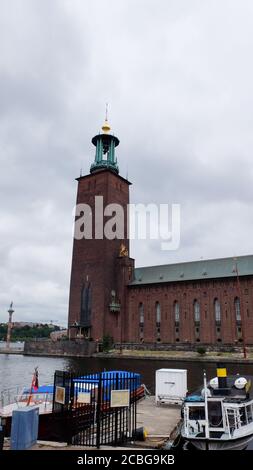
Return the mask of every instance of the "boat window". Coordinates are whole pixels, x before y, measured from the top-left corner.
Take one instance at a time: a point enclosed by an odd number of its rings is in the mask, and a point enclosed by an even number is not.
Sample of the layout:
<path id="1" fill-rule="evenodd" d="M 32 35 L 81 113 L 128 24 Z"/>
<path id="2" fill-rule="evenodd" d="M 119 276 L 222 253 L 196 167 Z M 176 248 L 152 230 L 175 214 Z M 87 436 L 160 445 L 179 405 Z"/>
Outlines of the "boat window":
<path id="1" fill-rule="evenodd" d="M 240 420 L 242 425 L 246 425 L 247 424 L 246 415 L 246 409 L 247 408 L 243 407 L 242 408 L 241 407 L 239 411 L 240 415 Z"/>
<path id="2" fill-rule="evenodd" d="M 227 414 L 229 427 L 231 432 L 233 432 L 236 427 L 236 419 L 235 410 L 233 409 L 227 409 Z"/>
<path id="3" fill-rule="evenodd" d="M 220 401 L 209 401 L 208 399 L 208 412 L 209 426 L 212 427 L 223 427 L 222 407 Z"/>
<path id="4" fill-rule="evenodd" d="M 252 405 L 248 405 L 246 408 L 247 416 L 248 423 L 252 422 L 253 418 L 252 415 Z"/>
<path id="5" fill-rule="evenodd" d="M 240 426 L 240 421 L 239 410 L 234 408 L 227 408 L 227 414 L 228 422 L 230 430 L 231 433 Z"/>
<path id="6" fill-rule="evenodd" d="M 201 407 L 196 406 L 194 407 L 189 407 L 189 419 L 192 420 L 205 419 L 205 410 L 204 406 L 199 406 Z"/>

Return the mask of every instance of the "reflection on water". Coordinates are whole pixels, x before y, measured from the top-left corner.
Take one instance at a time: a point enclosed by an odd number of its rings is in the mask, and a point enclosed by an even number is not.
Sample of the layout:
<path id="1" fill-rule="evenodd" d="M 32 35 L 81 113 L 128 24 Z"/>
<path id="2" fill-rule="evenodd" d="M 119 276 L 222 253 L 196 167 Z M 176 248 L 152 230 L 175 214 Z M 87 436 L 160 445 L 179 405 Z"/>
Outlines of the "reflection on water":
<path id="1" fill-rule="evenodd" d="M 155 390 L 155 370 L 162 368 L 179 368 L 188 370 L 188 389 L 191 391 L 200 386 L 203 381 L 203 370 L 206 370 L 208 379 L 216 375 L 216 367 L 215 363 L 171 361 L 128 359 L 76 358 L 64 358 L 38 357 L 15 355 L 0 355 L 0 392 L 5 389 L 20 385 L 29 386 L 31 382 L 34 369 L 37 365 L 39 370 L 39 384 L 52 383 L 55 370 L 71 370 L 77 373 L 81 373 L 96 372 L 106 370 L 124 370 L 133 371 L 141 374 L 143 382 L 153 394 Z M 253 375 L 253 365 L 240 363 L 241 364 L 227 364 L 228 374 Z M 249 447 L 253 449 L 253 443 Z"/>

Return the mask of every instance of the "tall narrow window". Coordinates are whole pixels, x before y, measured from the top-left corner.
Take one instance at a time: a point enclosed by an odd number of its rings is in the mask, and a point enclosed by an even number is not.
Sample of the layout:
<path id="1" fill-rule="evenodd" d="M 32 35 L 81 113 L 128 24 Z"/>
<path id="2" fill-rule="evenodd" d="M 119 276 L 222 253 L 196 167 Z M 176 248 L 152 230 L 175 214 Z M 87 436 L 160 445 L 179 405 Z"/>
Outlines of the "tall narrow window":
<path id="1" fill-rule="evenodd" d="M 180 319 L 180 315 L 179 304 L 177 301 L 175 301 L 174 306 L 174 315 L 175 323 L 179 323 Z"/>
<path id="2" fill-rule="evenodd" d="M 82 288 L 81 297 L 81 306 L 80 323 L 81 327 L 82 327 L 86 328 L 91 326 L 91 287 L 90 283 L 86 283 Z"/>
<path id="3" fill-rule="evenodd" d="M 161 315 L 161 309 L 159 301 L 158 303 L 157 301 L 155 305 L 156 321 L 156 338 L 159 343 L 160 341 L 160 337 L 161 329 L 160 331 Z"/>
<path id="4" fill-rule="evenodd" d="M 161 321 L 161 312 L 160 303 L 158 302 L 157 301 L 155 306 L 156 312 L 156 324 L 159 325 L 160 325 Z"/>
<path id="5" fill-rule="evenodd" d="M 194 302 L 194 319 L 195 323 L 199 323 L 200 321 L 200 306 L 198 301 L 196 299 Z"/>
<path id="6" fill-rule="evenodd" d="M 139 321 L 140 325 L 142 325 L 143 327 L 144 323 L 144 307 L 143 303 L 140 303 L 139 306 Z"/>
<path id="7" fill-rule="evenodd" d="M 220 323 L 221 321 L 221 310 L 220 303 L 218 299 L 215 299 L 214 302 L 215 321 L 216 323 Z"/>
<path id="8" fill-rule="evenodd" d="M 139 306 L 139 310 L 138 308 L 139 314 L 139 337 L 141 342 L 143 342 L 144 338 L 144 307 L 143 303 L 140 303 Z"/>
<path id="9" fill-rule="evenodd" d="M 240 304 L 240 300 L 237 296 L 234 301 L 235 312 L 236 320 L 237 322 L 241 322 L 241 313 Z"/>

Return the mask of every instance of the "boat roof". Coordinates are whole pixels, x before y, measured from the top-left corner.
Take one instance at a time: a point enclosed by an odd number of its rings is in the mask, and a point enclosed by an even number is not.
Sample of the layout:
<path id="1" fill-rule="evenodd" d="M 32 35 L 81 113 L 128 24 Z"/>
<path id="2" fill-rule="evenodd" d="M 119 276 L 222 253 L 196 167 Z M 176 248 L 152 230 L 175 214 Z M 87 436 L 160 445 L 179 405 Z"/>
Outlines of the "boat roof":
<path id="1" fill-rule="evenodd" d="M 224 398 L 224 402 L 229 402 L 238 403 L 246 401 L 253 399 L 253 376 L 243 375 L 236 374 L 238 375 L 227 376 L 227 388 L 219 388 L 215 389 L 210 386 L 210 380 L 207 384 L 207 387 L 210 393 L 209 399 L 210 397 L 217 398 Z M 184 402 L 204 402 L 204 397 L 202 393 L 204 385 L 202 387 L 187 395 Z M 234 385 L 236 380 L 240 377 L 244 377 L 247 381 L 246 387 L 239 389 Z"/>
<path id="2" fill-rule="evenodd" d="M 101 373 L 87 374 L 89 375 L 79 376 L 74 379 L 74 382 L 82 382 L 88 384 L 94 383 L 98 383 L 101 376 L 106 382 L 106 379 L 110 380 L 133 378 L 137 379 L 137 382 L 140 383 L 141 374 L 129 371 L 115 370 L 111 370 L 109 371 L 104 371 Z M 37 388 L 37 389 L 29 387 L 24 388 L 22 392 L 24 394 L 53 394 L 54 390 L 54 385 L 52 384 L 42 385 Z"/>
<path id="3" fill-rule="evenodd" d="M 54 386 L 52 385 L 41 385 L 43 386 L 39 386 L 38 389 L 32 389 L 32 394 L 47 393 L 53 393 L 54 389 Z M 25 388 L 23 392 L 23 394 L 30 394 L 31 392 L 31 388 Z"/>
<path id="4" fill-rule="evenodd" d="M 141 375 L 138 373 L 127 371 L 116 370 L 110 371 L 112 370 L 108 371 L 105 371 L 101 373 L 97 373 L 76 377 L 75 380 L 79 382 L 83 381 L 84 382 L 98 382 L 101 376 L 104 380 L 108 379 L 109 380 L 118 379 L 135 378 L 140 380 Z"/>

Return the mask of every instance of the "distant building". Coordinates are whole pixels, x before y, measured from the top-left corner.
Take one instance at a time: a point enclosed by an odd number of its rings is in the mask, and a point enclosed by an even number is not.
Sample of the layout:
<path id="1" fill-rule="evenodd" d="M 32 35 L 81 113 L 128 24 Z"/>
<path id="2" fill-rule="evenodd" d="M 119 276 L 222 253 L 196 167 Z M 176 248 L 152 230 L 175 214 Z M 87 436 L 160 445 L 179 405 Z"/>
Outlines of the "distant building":
<path id="1" fill-rule="evenodd" d="M 61 330 L 55 331 L 50 333 L 50 338 L 52 341 L 56 341 L 68 336 L 68 331 L 66 328 L 65 330 Z"/>
<path id="2" fill-rule="evenodd" d="M 22 328 L 28 326 L 32 328 L 32 327 L 41 328 L 45 327 L 46 325 L 51 329 L 57 328 L 59 327 L 50 323 L 49 324 L 47 323 L 27 322 L 22 321 L 20 322 L 14 322 L 12 323 L 13 327 L 18 328 Z"/>
<path id="3" fill-rule="evenodd" d="M 237 266 L 240 277 L 239 284 L 234 259 L 228 258 L 136 268 L 134 259 L 129 256 L 129 241 L 126 228 L 123 239 L 74 239 L 71 275 L 68 325 L 71 338 L 82 337 L 100 341 L 106 334 L 112 336 L 115 342 L 126 343 L 159 343 L 168 346 L 175 343 L 185 345 L 190 344 L 233 345 L 242 343 L 244 334 L 246 343 L 253 346 L 253 255 L 238 257 Z M 95 196 L 103 196 L 105 205 L 115 203 L 122 205 L 126 219 L 129 200 L 129 187 L 131 183 L 120 175 L 115 155 L 115 148 L 119 143 L 118 138 L 109 133 L 110 128 L 106 120 L 102 133 L 95 136 L 92 141 L 96 148 L 96 157 L 89 174 L 78 178 L 77 204 L 84 203 L 89 205 L 94 213 L 95 205 Z"/>
<path id="4" fill-rule="evenodd" d="M 26 326 L 33 327 L 33 326 L 37 326 L 37 323 L 29 322 L 13 322 L 13 327 L 18 328 L 22 328 Z"/>

